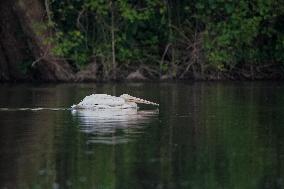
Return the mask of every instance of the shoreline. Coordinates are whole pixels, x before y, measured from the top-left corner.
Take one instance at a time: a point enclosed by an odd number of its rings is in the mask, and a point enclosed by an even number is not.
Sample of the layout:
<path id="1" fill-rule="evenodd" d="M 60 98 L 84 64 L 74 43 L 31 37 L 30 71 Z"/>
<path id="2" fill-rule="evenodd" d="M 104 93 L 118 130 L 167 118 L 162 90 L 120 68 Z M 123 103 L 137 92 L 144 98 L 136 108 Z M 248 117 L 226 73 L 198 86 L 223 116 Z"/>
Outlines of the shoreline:
<path id="1" fill-rule="evenodd" d="M 48 81 L 32 80 L 26 81 L 28 80 L 10 81 L 0 81 L 0 85 L 11 84 L 93 84 L 91 83 L 100 84 L 108 84 L 113 83 L 111 84 L 135 83 L 185 83 L 201 83 L 206 82 L 211 83 L 228 82 L 232 83 L 237 82 L 282 82 L 284 81 L 284 77 L 282 78 L 272 78 L 252 79 L 213 79 L 209 80 L 203 79 L 182 79 L 154 80 L 156 79 L 148 80 L 106 80 L 82 81 Z"/>

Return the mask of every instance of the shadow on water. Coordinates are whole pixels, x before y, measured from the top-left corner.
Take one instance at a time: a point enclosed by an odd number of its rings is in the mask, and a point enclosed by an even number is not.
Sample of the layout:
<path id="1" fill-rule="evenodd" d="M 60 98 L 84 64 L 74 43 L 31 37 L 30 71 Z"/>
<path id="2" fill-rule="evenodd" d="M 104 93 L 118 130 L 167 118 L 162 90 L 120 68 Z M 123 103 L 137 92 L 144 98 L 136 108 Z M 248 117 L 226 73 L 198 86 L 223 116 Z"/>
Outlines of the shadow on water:
<path id="1" fill-rule="evenodd" d="M 99 85 L 90 84 L 74 85 L 0 85 L 0 108 L 14 109 L 11 111 L 0 111 L 0 188 L 41 189 L 51 188 L 58 189 L 72 188 L 77 189 L 97 188 L 102 189 L 123 189 L 127 188 L 168 189 L 198 188 L 211 189 L 220 188 L 277 189 L 284 188 L 284 83 L 267 82 L 237 83 L 182 83 L 111 84 Z M 124 93 L 158 102 L 160 106 L 159 113 L 141 110 L 137 115 L 118 115 L 110 117 L 95 115 L 91 112 L 72 112 L 67 108 L 93 92 L 100 93 L 105 93 L 117 96 Z M 46 108 L 38 111 L 22 110 L 17 112 L 16 108 Z M 47 109 L 60 108 L 60 111 L 51 111 Z"/>

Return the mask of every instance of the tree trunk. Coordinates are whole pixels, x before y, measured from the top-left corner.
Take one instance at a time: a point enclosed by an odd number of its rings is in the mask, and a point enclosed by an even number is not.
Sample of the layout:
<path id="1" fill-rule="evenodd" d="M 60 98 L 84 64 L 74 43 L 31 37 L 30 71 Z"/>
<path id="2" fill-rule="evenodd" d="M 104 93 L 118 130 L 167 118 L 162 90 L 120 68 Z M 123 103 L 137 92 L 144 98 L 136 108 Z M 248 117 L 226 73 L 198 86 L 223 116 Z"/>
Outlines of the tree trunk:
<path id="1" fill-rule="evenodd" d="M 22 33 L 20 25 L 16 15 L 14 14 L 13 7 L 14 1 L 2 0 L 0 3 L 0 32 L 1 56 L 0 61 L 1 66 L 1 70 L 4 75 L 11 80 L 17 80 L 26 79 L 27 75 L 21 69 L 25 63 L 25 61 L 29 58 L 23 34 Z"/>
<path id="2" fill-rule="evenodd" d="M 111 30 L 112 46 L 112 65 L 113 75 L 113 79 L 116 80 L 116 75 L 117 77 L 116 70 L 116 58 L 115 43 L 115 33 L 114 29 L 115 31 L 114 18 L 114 9 L 113 5 L 114 7 L 113 3 L 115 3 L 111 1 Z"/>
<path id="3" fill-rule="evenodd" d="M 53 44 L 45 42 L 52 36 L 52 32 L 47 26 L 47 18 L 43 3 L 39 0 L 1 0 L 0 3 L 0 74 L 0 80 L 10 80 L 8 81 L 17 80 L 23 80 L 32 79 L 46 81 L 71 81 L 75 78 L 71 68 L 68 63 L 53 56 L 51 51 Z"/>
<path id="4" fill-rule="evenodd" d="M 10 80 L 8 67 L 7 62 L 6 56 L 5 55 L 3 51 L 2 44 L 0 44 L 0 81 L 6 81 Z"/>

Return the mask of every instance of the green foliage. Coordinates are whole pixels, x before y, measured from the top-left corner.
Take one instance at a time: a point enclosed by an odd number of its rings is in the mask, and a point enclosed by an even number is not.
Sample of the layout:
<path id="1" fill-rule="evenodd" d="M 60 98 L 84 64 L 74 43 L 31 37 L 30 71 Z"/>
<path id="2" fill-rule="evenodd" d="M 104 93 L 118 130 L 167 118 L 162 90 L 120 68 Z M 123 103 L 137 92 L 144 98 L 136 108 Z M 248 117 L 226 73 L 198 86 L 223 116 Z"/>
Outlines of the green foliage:
<path id="1" fill-rule="evenodd" d="M 170 71 L 175 67 L 179 67 L 176 73 L 183 72 L 185 67 L 193 61 L 202 60 L 209 68 L 213 68 L 219 71 L 225 71 L 232 68 L 244 65 L 257 65 L 271 63 L 284 63 L 284 28 L 282 24 L 284 19 L 284 3 L 271 0 L 256 0 L 250 1 L 246 0 L 236 1 L 213 0 L 205 1 L 198 0 L 190 1 L 176 1 L 168 0 L 164 1 L 154 0 L 133 1 L 125 0 L 72 0 L 70 1 L 52 1 L 53 25 L 57 33 L 54 40 L 56 42 L 55 53 L 68 59 L 80 66 L 86 64 L 93 56 L 106 67 L 110 66 L 113 54 L 118 65 L 132 64 L 137 67 L 142 64 L 156 66 L 162 73 Z M 203 53 L 195 54 L 196 50 L 192 48 L 193 43 L 199 43 L 198 50 Z M 163 56 L 165 65 L 161 66 L 159 63 Z M 193 39 L 197 32 L 200 41 Z M 112 42 L 115 46 L 113 53 Z M 170 48 L 165 50 L 169 44 Z M 183 39 L 188 39 L 187 43 Z"/>
<path id="2" fill-rule="evenodd" d="M 56 37 L 57 45 L 54 51 L 57 54 L 73 60 L 78 64 L 82 64 L 77 61 L 83 62 L 89 57 L 98 57 L 103 64 L 110 62 L 112 54 L 111 43 L 111 30 L 113 27 L 115 34 L 115 41 L 116 61 L 120 64 L 127 62 L 137 63 L 144 62 L 150 62 L 148 56 L 152 59 L 159 59 L 159 45 L 162 39 L 166 37 L 163 31 L 157 31 L 157 29 L 162 29 L 166 26 L 163 22 L 165 8 L 165 4 L 157 0 L 153 1 L 148 0 L 141 3 L 136 4 L 126 0 L 111 1 L 103 0 L 88 0 L 83 2 L 75 1 L 66 1 L 60 2 L 54 1 L 52 4 L 54 19 L 57 23 L 56 28 L 58 31 Z M 111 23 L 111 14 L 114 14 L 114 24 Z M 70 11 L 72 6 L 74 11 Z M 77 16 L 73 13 L 76 11 Z"/>
<path id="3" fill-rule="evenodd" d="M 200 3 L 196 4 L 197 14 L 197 18 L 201 20 L 206 26 L 204 30 L 204 46 L 208 62 L 208 63 L 216 65 L 221 69 L 225 66 L 234 66 L 240 63 L 254 64 L 255 63 L 264 63 L 276 61 L 284 61 L 277 53 L 277 49 L 282 45 L 278 42 L 280 33 L 276 31 L 273 25 L 275 21 L 276 12 L 283 14 L 283 9 L 277 8 L 280 5 L 274 1 L 254 0 L 256 1 L 241 1 L 237 2 L 231 1 L 220 1 L 216 2 L 212 1 L 208 3 Z"/>
<path id="4" fill-rule="evenodd" d="M 56 46 L 53 49 L 53 53 L 58 56 L 67 57 L 71 60 L 75 62 L 79 66 L 86 64 L 88 59 L 88 55 L 86 51 L 82 48 L 84 40 L 84 38 L 81 33 L 80 31 L 71 31 L 69 32 L 64 34 L 63 32 L 57 32 L 55 36 L 55 42 Z"/>

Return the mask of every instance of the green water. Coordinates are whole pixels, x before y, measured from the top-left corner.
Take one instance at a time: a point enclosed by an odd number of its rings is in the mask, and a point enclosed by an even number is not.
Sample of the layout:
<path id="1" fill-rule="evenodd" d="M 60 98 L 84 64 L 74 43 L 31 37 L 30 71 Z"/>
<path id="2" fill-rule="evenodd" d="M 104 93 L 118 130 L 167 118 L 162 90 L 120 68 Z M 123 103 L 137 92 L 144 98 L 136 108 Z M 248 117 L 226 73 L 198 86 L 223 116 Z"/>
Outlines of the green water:
<path id="1" fill-rule="evenodd" d="M 268 82 L 241 83 L 237 82 L 229 83 L 208 83 L 179 83 L 111 84 L 72 84 L 50 85 L 0 85 L 0 189 L 66 189 L 70 188 L 77 189 L 198 189 L 224 188 L 235 189 L 284 188 L 284 83 Z M 126 93 L 160 103 L 159 113 L 149 109 L 143 105 L 138 115 L 101 119 L 89 114 L 80 114 L 72 113 L 68 108 L 72 105 L 91 93 L 105 93 L 116 95 Z"/>

